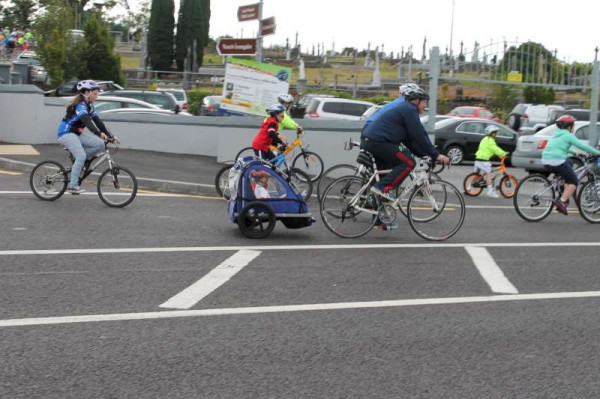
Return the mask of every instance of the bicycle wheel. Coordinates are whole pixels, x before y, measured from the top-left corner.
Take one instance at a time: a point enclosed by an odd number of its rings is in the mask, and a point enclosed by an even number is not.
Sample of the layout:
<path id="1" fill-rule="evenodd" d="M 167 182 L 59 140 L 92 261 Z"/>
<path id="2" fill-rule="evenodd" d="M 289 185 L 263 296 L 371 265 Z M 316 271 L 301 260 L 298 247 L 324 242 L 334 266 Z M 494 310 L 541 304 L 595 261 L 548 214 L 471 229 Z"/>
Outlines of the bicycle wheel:
<path id="1" fill-rule="evenodd" d="M 289 172 L 289 182 L 293 189 L 304 198 L 305 201 L 308 201 L 312 194 L 313 184 L 308 175 L 304 171 L 295 168 L 291 168 Z"/>
<path id="2" fill-rule="evenodd" d="M 600 181 L 593 180 L 584 184 L 577 199 L 577 205 L 581 215 L 585 220 L 591 223 L 600 223 Z"/>
<path id="3" fill-rule="evenodd" d="M 100 176 L 97 183 L 98 194 L 100 198 L 107 206 L 119 208 L 124 207 L 131 203 L 135 198 L 138 190 L 138 184 L 136 178 L 129 169 L 119 166 L 114 165 L 112 169 L 106 169 Z"/>
<path id="4" fill-rule="evenodd" d="M 347 164 L 340 164 L 332 167 L 326 170 L 322 175 L 317 184 L 317 197 L 320 202 L 321 198 L 321 195 L 325 188 L 335 180 L 343 176 L 354 176 L 356 173 L 356 169 L 353 165 Z"/>
<path id="5" fill-rule="evenodd" d="M 408 202 L 413 192 L 415 191 L 416 187 L 414 187 L 410 190 L 406 190 L 406 189 L 413 179 L 412 175 L 403 181 L 401 185 L 397 187 L 396 192 L 396 197 L 400 197 L 400 201 L 398 203 L 398 207 L 403 215 L 408 218 L 407 208 Z M 430 173 L 430 182 L 440 181 L 441 179 L 437 173 Z"/>
<path id="6" fill-rule="evenodd" d="M 338 236 L 345 238 L 355 238 L 363 236 L 371 230 L 375 224 L 377 219 L 379 204 L 375 195 L 371 193 L 366 189 L 362 192 L 364 181 L 361 177 L 345 176 L 336 180 L 326 187 L 320 202 L 320 211 L 321 217 L 326 227 L 333 233 Z"/>
<path id="7" fill-rule="evenodd" d="M 434 241 L 439 241 L 446 240 L 456 234 L 459 230 L 464 222 L 466 210 L 464 199 L 456 187 L 447 182 L 440 180 L 419 186 L 413 193 L 410 198 L 407 206 L 408 218 L 411 228 L 421 237 L 427 240 Z"/>
<path id="8" fill-rule="evenodd" d="M 499 187 L 501 195 L 506 198 L 511 198 L 514 196 L 519 184 L 517 179 L 513 176 L 507 173 L 500 181 L 500 185 Z"/>
<path id="9" fill-rule="evenodd" d="M 229 185 L 228 183 L 229 173 L 231 169 L 234 165 L 226 165 L 219 170 L 215 178 L 215 188 L 218 194 L 224 198 L 224 199 L 229 200 L 230 198 Z"/>
<path id="10" fill-rule="evenodd" d="M 484 187 L 483 184 L 483 179 L 481 174 L 474 172 L 466 176 L 463 182 L 464 193 L 469 196 L 478 196 L 482 192 Z"/>
<path id="11" fill-rule="evenodd" d="M 545 176 L 537 174 L 532 174 L 521 180 L 513 197 L 513 204 L 519 216 L 525 220 L 531 222 L 537 222 L 542 220 L 550 214 L 553 208 L 552 200 L 555 198 L 555 190 L 551 183 Z"/>
<path id="12" fill-rule="evenodd" d="M 292 163 L 292 167 L 304 171 L 310 178 L 314 182 L 321 178 L 324 170 L 324 164 L 322 158 L 317 154 L 313 152 L 309 151 L 303 151 L 294 158 Z"/>
<path id="13" fill-rule="evenodd" d="M 259 201 L 253 201 L 248 204 L 241 210 L 237 220 L 238 226 L 241 232 L 246 236 L 250 238 L 263 238 L 268 236 L 274 229 L 276 222 L 276 216 L 272 208 L 266 203 Z"/>
<path id="14" fill-rule="evenodd" d="M 255 156 L 255 153 L 252 147 L 246 147 L 244 148 L 238 152 L 234 159 L 236 160 L 247 156 Z"/>
<path id="15" fill-rule="evenodd" d="M 67 189 L 68 179 L 68 174 L 60 163 L 53 161 L 43 161 L 34 167 L 30 175 L 30 187 L 35 196 L 42 200 L 49 201 L 53 201 L 61 197 Z"/>

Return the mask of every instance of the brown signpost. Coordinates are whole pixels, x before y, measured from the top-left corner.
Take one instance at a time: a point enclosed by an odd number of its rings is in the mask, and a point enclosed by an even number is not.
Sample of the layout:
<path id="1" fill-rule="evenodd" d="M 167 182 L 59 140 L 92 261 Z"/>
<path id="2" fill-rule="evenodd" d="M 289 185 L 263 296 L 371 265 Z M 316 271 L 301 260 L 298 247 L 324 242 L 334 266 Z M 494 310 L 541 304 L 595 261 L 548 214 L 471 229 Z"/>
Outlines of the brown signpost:
<path id="1" fill-rule="evenodd" d="M 241 39 L 223 38 L 218 40 L 217 46 L 217 50 L 219 55 L 252 55 L 256 54 L 257 48 L 256 39 Z"/>
<path id="2" fill-rule="evenodd" d="M 237 15 L 238 19 L 239 22 L 252 20 L 256 20 L 258 19 L 259 9 L 259 3 L 255 4 L 240 6 L 238 9 Z"/>
<path id="3" fill-rule="evenodd" d="M 268 17 L 270 18 L 263 19 L 261 22 L 261 36 L 264 36 L 274 34 L 276 29 L 275 17 Z"/>

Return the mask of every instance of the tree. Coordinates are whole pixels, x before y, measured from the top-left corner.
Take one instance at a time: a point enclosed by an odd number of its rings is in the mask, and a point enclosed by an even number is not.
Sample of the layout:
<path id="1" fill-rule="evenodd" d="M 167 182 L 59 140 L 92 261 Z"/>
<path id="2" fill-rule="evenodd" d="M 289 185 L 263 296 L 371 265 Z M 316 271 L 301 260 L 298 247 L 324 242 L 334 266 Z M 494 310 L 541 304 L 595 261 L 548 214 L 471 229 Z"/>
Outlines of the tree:
<path id="1" fill-rule="evenodd" d="M 174 30 L 175 25 L 174 16 L 174 0 L 152 0 L 147 42 L 148 48 L 148 58 L 147 62 L 153 70 L 170 70 L 173 59 L 173 52 Z"/>
<path id="2" fill-rule="evenodd" d="M 203 51 L 209 40 L 208 31 L 209 33 L 210 9 L 210 0 L 181 0 L 181 5 L 179 11 L 179 16 L 177 28 L 175 57 L 178 70 L 183 71 L 186 58 L 196 56 L 197 64 L 191 67 L 201 67 L 203 60 Z"/>
<path id="3" fill-rule="evenodd" d="M 543 104 L 553 104 L 555 100 L 556 96 L 555 91 L 551 88 L 538 87 L 528 86 L 523 91 L 524 99 L 526 103 Z"/>
<path id="4" fill-rule="evenodd" d="M 87 72 L 86 78 L 102 80 L 111 80 L 119 83 L 123 83 L 123 78 L 121 74 L 120 61 L 120 56 L 114 52 L 114 41 L 106 25 L 101 20 L 98 13 L 88 18 L 84 27 L 85 37 L 87 44 L 86 52 Z"/>
<path id="5" fill-rule="evenodd" d="M 9 26 L 22 29 L 30 27 L 32 24 L 31 16 L 37 11 L 37 3 L 33 0 L 12 0 L 11 5 L 2 10 L 4 26 Z"/>

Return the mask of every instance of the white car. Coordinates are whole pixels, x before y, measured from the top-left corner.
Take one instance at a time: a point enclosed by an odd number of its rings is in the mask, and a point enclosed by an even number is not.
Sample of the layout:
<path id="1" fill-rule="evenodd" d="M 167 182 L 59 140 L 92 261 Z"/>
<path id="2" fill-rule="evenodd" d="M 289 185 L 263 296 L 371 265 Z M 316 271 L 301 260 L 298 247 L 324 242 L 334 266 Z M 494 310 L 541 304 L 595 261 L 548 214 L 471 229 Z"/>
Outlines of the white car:
<path id="1" fill-rule="evenodd" d="M 357 100 L 337 98 L 331 98 L 315 97 L 310 102 L 307 108 L 305 117 L 313 119 L 331 119 L 354 120 L 358 121 L 367 109 L 371 108 L 375 104 L 370 102 Z"/>
<path id="2" fill-rule="evenodd" d="M 135 99 L 123 97 L 111 96 L 99 96 L 97 100 L 94 103 L 94 107 L 96 111 L 100 113 L 116 109 L 129 109 L 133 108 L 140 109 L 138 108 L 149 109 L 161 109 L 158 106 L 147 102 Z"/>
<path id="3" fill-rule="evenodd" d="M 157 91 L 170 93 L 171 94 L 175 97 L 179 106 L 182 111 L 187 111 L 189 107 L 188 102 L 187 96 L 185 90 L 176 88 L 162 88 L 158 87 Z"/>

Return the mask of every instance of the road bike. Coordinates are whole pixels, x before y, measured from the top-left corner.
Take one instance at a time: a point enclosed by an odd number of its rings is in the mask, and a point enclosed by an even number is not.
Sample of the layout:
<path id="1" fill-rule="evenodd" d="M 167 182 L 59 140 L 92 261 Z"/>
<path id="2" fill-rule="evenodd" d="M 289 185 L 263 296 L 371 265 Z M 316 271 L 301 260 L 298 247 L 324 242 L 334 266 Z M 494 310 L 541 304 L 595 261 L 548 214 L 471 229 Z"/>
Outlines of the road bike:
<path id="1" fill-rule="evenodd" d="M 503 197 L 507 198 L 511 198 L 514 196 L 519 183 L 517 179 L 506 171 L 505 161 L 505 157 L 502 156 L 500 165 L 492 169 L 492 187 L 499 187 L 499 190 Z M 488 186 L 485 178 L 481 171 L 479 170 L 466 176 L 463 182 L 464 193 L 469 196 L 477 196 Z"/>
<path id="2" fill-rule="evenodd" d="M 97 191 L 100 198 L 107 206 L 120 208 L 127 206 L 135 199 L 138 188 L 138 183 L 133 173 L 128 169 L 118 165 L 112 156 L 117 152 L 119 143 L 115 141 L 105 141 L 105 150 L 91 159 L 85 161 L 79 180 L 79 185 L 101 165 L 106 161 L 109 167 L 99 175 L 97 182 Z M 70 178 L 72 167 L 66 168 L 58 162 L 51 160 L 41 162 L 34 167 L 30 175 L 30 186 L 35 196 L 42 200 L 53 201 L 61 197 L 66 191 Z M 69 152 L 71 163 L 75 161 L 73 155 Z"/>
<path id="3" fill-rule="evenodd" d="M 318 180 L 322 175 L 324 170 L 324 163 L 321 157 L 317 154 L 311 151 L 307 151 L 309 146 L 304 144 L 302 138 L 304 134 L 304 130 L 299 130 L 297 133 L 297 137 L 291 143 L 287 145 L 284 151 L 285 156 L 292 159 L 291 167 L 297 169 L 304 171 L 310 178 L 314 182 Z M 252 147 L 245 147 L 237 153 L 235 160 L 247 156 L 254 156 L 255 154 Z M 294 156 L 296 152 L 295 149 L 299 149 L 299 153 Z"/>
<path id="4" fill-rule="evenodd" d="M 560 175 L 554 174 L 551 179 L 542 174 L 531 174 L 520 181 L 515 195 L 513 199 L 513 204 L 518 215 L 525 220 L 531 222 L 537 222 L 546 218 L 554 208 L 553 200 L 559 199 L 564 183 Z M 574 170 L 579 181 L 583 181 L 577 195 L 574 196 L 579 212 L 584 219 L 591 223 L 600 223 L 600 176 L 598 156 L 586 156 L 582 166 Z"/>
<path id="5" fill-rule="evenodd" d="M 346 238 L 355 238 L 363 236 L 373 229 L 377 221 L 388 225 L 396 220 L 396 210 L 402 210 L 401 201 L 409 193 L 406 205 L 406 215 L 410 225 L 417 235 L 425 239 L 435 241 L 446 240 L 458 232 L 464 222 L 466 207 L 462 195 L 451 183 L 441 180 L 432 180 L 433 161 L 421 158 L 413 171 L 414 177 L 393 201 L 388 201 L 370 191 L 373 184 L 379 180 L 380 176 L 388 173 L 392 170 L 378 170 L 374 156 L 362 149 L 357 161 L 361 164 L 359 175 L 341 177 L 332 182 L 324 191 L 320 204 L 320 213 L 326 227 L 334 234 Z"/>

